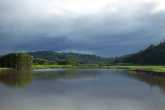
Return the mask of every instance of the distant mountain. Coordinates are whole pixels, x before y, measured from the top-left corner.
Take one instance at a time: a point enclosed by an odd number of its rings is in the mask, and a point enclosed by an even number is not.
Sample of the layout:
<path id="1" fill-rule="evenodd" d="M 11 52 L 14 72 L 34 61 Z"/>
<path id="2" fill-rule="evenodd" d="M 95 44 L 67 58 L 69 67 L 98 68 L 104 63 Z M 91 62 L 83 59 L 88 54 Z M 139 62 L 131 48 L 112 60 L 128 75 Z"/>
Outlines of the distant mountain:
<path id="1" fill-rule="evenodd" d="M 41 60 L 41 62 L 44 61 L 42 62 L 46 61 L 45 62 L 47 61 L 52 63 L 63 64 L 67 64 L 69 60 L 70 61 L 75 61 L 75 60 L 80 64 L 108 64 L 112 61 L 111 60 L 110 58 L 104 58 L 99 56 L 93 55 L 84 54 L 74 53 L 66 53 L 62 52 L 46 51 L 38 51 L 34 52 L 29 52 L 29 54 L 33 56 L 36 59 Z"/>
<path id="2" fill-rule="evenodd" d="M 137 53 L 124 56 L 116 59 L 116 62 L 128 63 L 137 64 L 141 64 L 156 65 L 165 65 L 165 42 L 163 42 L 157 45 L 151 45 L 147 48 Z"/>

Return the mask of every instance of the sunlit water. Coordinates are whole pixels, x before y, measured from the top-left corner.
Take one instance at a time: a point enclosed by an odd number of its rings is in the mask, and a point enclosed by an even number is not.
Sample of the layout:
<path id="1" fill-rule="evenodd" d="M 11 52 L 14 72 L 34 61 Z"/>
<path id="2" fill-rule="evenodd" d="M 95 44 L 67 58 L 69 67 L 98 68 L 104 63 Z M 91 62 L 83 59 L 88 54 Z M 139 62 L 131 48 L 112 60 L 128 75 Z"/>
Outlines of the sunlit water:
<path id="1" fill-rule="evenodd" d="M 165 110 L 165 79 L 157 77 L 143 75 L 136 73 L 129 73 L 126 71 L 104 70 L 38 70 L 31 73 L 5 73 L 0 75 L 0 110 Z"/>

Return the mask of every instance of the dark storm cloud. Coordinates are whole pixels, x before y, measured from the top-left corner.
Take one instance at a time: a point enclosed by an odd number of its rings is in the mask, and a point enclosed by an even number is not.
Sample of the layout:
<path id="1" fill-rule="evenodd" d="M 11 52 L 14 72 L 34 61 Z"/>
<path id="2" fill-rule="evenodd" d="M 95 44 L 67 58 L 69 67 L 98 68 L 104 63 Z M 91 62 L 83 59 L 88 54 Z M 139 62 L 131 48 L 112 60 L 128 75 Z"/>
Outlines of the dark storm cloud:
<path id="1" fill-rule="evenodd" d="M 152 43 L 157 43 L 161 41 L 165 38 L 165 31 L 164 33 L 165 25 L 164 21 L 165 17 L 165 11 L 154 11 L 156 5 L 152 3 L 145 4 L 135 7 L 131 6 L 125 9 L 125 8 L 116 12 L 111 12 L 110 7 L 103 8 L 103 11 L 93 14 L 76 14 L 69 10 L 59 8 L 61 12 L 57 10 L 53 14 L 51 9 L 49 7 L 49 0 L 45 0 L 45 2 L 41 2 L 41 0 L 35 0 L 35 2 L 43 4 L 35 6 L 32 0 L 27 1 L 25 0 L 16 0 L 12 1 L 8 0 L 0 0 L 0 49 L 1 53 L 15 51 L 19 51 L 26 50 L 24 51 L 41 50 L 68 51 L 87 52 L 105 56 L 113 56 L 126 54 L 137 51 L 144 48 Z M 135 4 L 137 1 L 135 0 Z"/>

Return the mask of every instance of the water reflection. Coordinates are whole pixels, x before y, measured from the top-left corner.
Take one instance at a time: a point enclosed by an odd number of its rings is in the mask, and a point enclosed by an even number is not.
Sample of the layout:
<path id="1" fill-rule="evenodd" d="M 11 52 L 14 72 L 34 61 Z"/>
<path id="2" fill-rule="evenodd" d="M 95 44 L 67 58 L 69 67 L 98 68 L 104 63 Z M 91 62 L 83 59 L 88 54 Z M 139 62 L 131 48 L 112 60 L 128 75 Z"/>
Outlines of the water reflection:
<path id="1" fill-rule="evenodd" d="M 30 84 L 31 84 L 32 80 L 32 75 L 31 71 L 18 71 L 20 72 L 13 70 L 7 70 L 0 73 L 0 82 L 8 86 L 15 87 L 24 87 Z"/>
<path id="2" fill-rule="evenodd" d="M 0 110 L 61 110 L 120 110 L 164 110 L 165 95 L 158 89 L 161 88 L 163 92 L 165 83 L 163 78 L 152 76 L 147 76 L 143 74 L 139 73 L 129 73 L 126 71 L 121 71 L 103 70 L 98 70 L 39 70 L 26 73 L 26 72 L 19 73 L 5 72 L 1 73 L 0 78 L 0 82 L 8 86 L 0 85 Z M 14 88 L 9 88 L 9 86 L 19 87 L 24 87 L 20 89 Z M 150 86 L 156 86 L 156 88 L 153 88 L 154 92 L 150 90 Z"/>
<path id="3" fill-rule="evenodd" d="M 71 79 L 92 80 L 96 79 L 97 75 L 101 74 L 100 73 L 100 71 L 96 70 L 88 70 L 82 71 L 74 69 L 69 69 L 71 70 L 57 70 L 59 71 L 54 70 L 50 70 L 44 71 L 45 70 L 37 71 L 20 71 L 20 72 L 12 70 L 5 71 L 1 71 L 0 74 L 0 83 L 2 83 L 8 86 L 13 87 L 25 87 L 31 84 L 32 82 L 32 80 L 51 80 L 66 79 L 73 80 Z M 151 87 L 156 86 L 160 87 L 160 88 L 165 94 L 165 78 L 163 77 L 154 76 L 150 76 L 146 74 L 137 72 L 116 72 L 118 73 L 122 74 L 121 75 L 136 79 L 137 80 L 142 81 L 151 86 Z"/>
<path id="4" fill-rule="evenodd" d="M 2 83 L 8 86 L 15 87 L 25 87 L 31 84 L 32 82 L 32 80 L 49 80 L 66 79 L 84 79 L 82 80 L 89 79 L 95 79 L 96 75 L 97 72 L 90 73 L 92 72 L 88 71 L 84 72 L 86 73 L 78 71 L 74 69 L 68 69 L 70 70 L 65 70 L 59 71 L 51 70 L 43 71 L 45 70 L 39 71 L 17 71 L 11 70 L 1 71 L 0 74 L 0 83 Z"/>
<path id="5" fill-rule="evenodd" d="M 90 70 L 86 70 L 84 73 L 84 71 L 80 71 L 76 69 L 66 69 L 68 70 L 55 71 L 51 70 L 45 71 L 33 71 L 33 79 L 40 79 L 49 80 L 64 79 L 71 79 L 69 80 L 74 79 L 94 79 L 96 78 L 96 74 L 99 72 L 95 71 L 91 73 L 91 72 Z"/>
<path id="6" fill-rule="evenodd" d="M 147 74 L 148 73 L 142 72 L 129 72 L 128 76 L 136 79 L 144 82 L 150 86 L 152 90 L 152 87 L 156 87 L 155 86 L 160 88 L 165 95 L 165 77 L 161 77 Z"/>

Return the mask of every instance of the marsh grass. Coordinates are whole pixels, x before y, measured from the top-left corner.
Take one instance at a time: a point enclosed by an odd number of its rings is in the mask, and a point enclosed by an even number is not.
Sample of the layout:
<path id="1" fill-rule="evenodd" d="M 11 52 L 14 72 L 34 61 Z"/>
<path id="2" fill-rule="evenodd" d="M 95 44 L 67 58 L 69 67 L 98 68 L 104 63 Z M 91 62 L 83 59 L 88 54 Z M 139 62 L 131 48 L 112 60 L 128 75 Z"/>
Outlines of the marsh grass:
<path id="1" fill-rule="evenodd" d="M 148 66 L 144 65 L 146 66 L 111 66 L 111 68 L 120 69 L 125 69 L 135 71 L 135 70 L 139 70 L 149 72 L 154 72 L 165 73 L 165 66 Z"/>
<path id="2" fill-rule="evenodd" d="M 41 69 L 56 68 L 73 68 L 88 69 L 96 68 L 101 69 L 124 69 L 132 71 L 138 70 L 149 72 L 156 72 L 154 73 L 158 72 L 161 73 L 165 73 L 165 66 L 146 66 L 140 65 L 134 66 L 136 65 L 130 66 L 132 65 L 128 66 L 122 66 L 124 65 L 120 66 L 120 65 L 115 66 L 117 65 L 105 66 L 101 66 L 96 64 L 86 65 L 79 65 L 75 66 L 69 65 L 59 65 L 54 64 L 50 65 L 33 65 L 33 69 Z"/>

